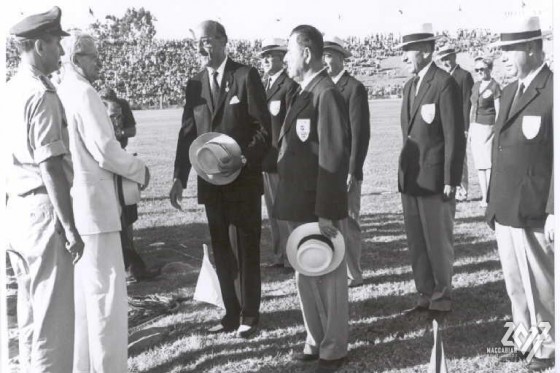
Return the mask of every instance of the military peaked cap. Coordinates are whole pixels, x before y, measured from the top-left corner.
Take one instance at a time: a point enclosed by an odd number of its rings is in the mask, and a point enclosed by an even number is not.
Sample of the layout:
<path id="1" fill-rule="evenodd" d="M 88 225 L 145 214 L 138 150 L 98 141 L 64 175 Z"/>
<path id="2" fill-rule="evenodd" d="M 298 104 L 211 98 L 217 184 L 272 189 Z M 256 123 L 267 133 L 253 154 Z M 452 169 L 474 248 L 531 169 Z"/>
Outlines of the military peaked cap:
<path id="1" fill-rule="evenodd" d="M 44 13 L 31 15 L 25 18 L 19 22 L 10 29 L 10 33 L 20 38 L 33 39 L 39 38 L 47 34 L 55 36 L 69 36 L 69 34 L 62 30 L 60 20 L 61 22 L 61 9 L 55 6 L 50 10 Z"/>

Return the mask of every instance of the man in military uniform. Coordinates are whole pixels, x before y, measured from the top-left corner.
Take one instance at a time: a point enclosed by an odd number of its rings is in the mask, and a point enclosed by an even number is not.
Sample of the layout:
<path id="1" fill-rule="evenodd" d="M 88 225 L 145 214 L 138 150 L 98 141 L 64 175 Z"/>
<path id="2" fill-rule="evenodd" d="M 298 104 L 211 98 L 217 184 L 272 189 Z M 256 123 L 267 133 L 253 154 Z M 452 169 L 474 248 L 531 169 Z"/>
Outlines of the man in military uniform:
<path id="1" fill-rule="evenodd" d="M 21 372 L 72 372 L 74 331 L 73 264 L 81 258 L 84 245 L 75 227 L 71 204 L 70 189 L 72 178 L 72 166 L 68 143 L 68 134 L 63 108 L 55 89 L 47 76 L 59 68 L 60 57 L 64 54 L 60 45 L 61 37 L 69 35 L 60 28 L 61 11 L 57 6 L 47 12 L 26 17 L 9 30 L 16 38 L 21 59 L 17 74 L 7 84 L 10 100 L 6 107 L 10 130 L 5 132 L 8 158 L 7 162 L 8 226 L 6 230 L 10 246 L 10 259 L 17 277 L 18 288 L 19 359 Z"/>
<path id="2" fill-rule="evenodd" d="M 361 255 L 361 231 L 359 219 L 360 209 L 361 190 L 363 177 L 363 167 L 367 153 L 370 139 L 370 116 L 367 91 L 362 83 L 348 73 L 344 68 L 344 59 L 350 57 L 351 53 L 344 48 L 343 40 L 335 36 L 326 37 L 323 57 L 327 70 L 333 81 L 342 94 L 348 110 L 351 133 L 351 146 L 349 170 L 347 181 L 348 195 L 348 219 L 343 220 L 342 227 L 344 232 L 349 282 L 349 287 L 355 287 L 363 284 L 362 268 L 360 263 Z"/>

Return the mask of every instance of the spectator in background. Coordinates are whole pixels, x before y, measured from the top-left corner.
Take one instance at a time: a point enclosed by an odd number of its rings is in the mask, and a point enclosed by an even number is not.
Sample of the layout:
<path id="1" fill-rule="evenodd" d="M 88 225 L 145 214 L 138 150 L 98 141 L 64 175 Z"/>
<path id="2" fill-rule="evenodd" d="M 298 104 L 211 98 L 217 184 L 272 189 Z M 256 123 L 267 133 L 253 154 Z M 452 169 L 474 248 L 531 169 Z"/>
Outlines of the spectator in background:
<path id="1" fill-rule="evenodd" d="M 472 89 L 471 100 L 472 105 L 470 119 L 469 134 L 468 138 L 470 142 L 474 164 L 477 171 L 482 197 L 480 204 L 483 208 L 487 206 L 487 195 L 491 172 L 491 161 L 492 143 L 494 136 L 494 125 L 499 109 L 499 99 L 501 95 L 501 90 L 499 85 L 491 76 L 493 61 L 490 59 L 482 57 L 476 57 L 474 67 L 475 76 L 477 80 Z"/>
<path id="2" fill-rule="evenodd" d="M 344 59 L 350 57 L 351 53 L 345 48 L 342 40 L 335 36 L 327 36 L 324 40 L 324 48 L 323 59 L 329 75 L 343 96 L 349 116 L 349 121 L 351 132 L 351 145 L 349 169 L 347 180 L 348 208 L 348 218 L 342 221 L 342 227 L 346 250 L 346 260 L 348 268 L 349 286 L 353 287 L 363 285 L 361 262 L 360 202 L 363 177 L 363 167 L 367 153 L 370 139 L 370 114 L 367 93 L 364 85 L 344 70 Z"/>
<path id="3" fill-rule="evenodd" d="M 146 265 L 142 258 L 135 250 L 133 239 L 133 224 L 138 218 L 138 211 L 137 204 L 128 206 L 121 204 L 122 209 L 121 220 L 122 229 L 120 234 L 121 236 L 124 263 L 128 282 L 134 282 L 153 279 L 159 274 L 159 270 L 148 270 Z M 104 88 L 99 94 L 107 109 L 107 113 L 112 123 L 116 138 L 120 143 L 122 148 L 125 149 L 128 143 L 128 139 L 136 135 L 136 123 L 132 112 L 128 103 L 125 99 L 118 98 L 114 90 L 110 88 Z"/>
<path id="4" fill-rule="evenodd" d="M 143 161 L 125 152 L 116 140 L 112 125 L 101 99 L 91 83 L 98 79 L 100 67 L 99 55 L 93 37 L 75 30 L 64 42 L 65 56 L 63 77 L 58 91 L 67 115 L 74 170 L 73 195 L 73 207 L 77 228 L 85 244 L 84 254 L 75 269 L 75 302 L 76 314 L 75 321 L 74 372 L 126 373 L 127 369 L 128 306 L 125 274 L 120 236 L 121 224 L 115 176 L 119 175 L 145 187 L 149 181 L 149 172 Z"/>
<path id="5" fill-rule="evenodd" d="M 299 86 L 287 74 L 284 69 L 283 60 L 287 50 L 286 43 L 284 39 L 265 39 L 262 44 L 262 48 L 260 52 L 261 64 L 265 74 L 264 78 L 268 109 L 271 117 L 271 148 L 265 157 L 262 164 L 264 187 L 264 193 L 271 229 L 273 260 L 272 267 L 280 267 L 291 268 L 286 256 L 286 244 L 289 234 L 289 227 L 286 222 L 273 217 L 273 205 L 277 190 L 278 184 L 277 160 L 278 156 L 278 139 L 286 114 L 289 97 Z"/>
<path id="6" fill-rule="evenodd" d="M 470 100 L 472 89 L 474 82 L 470 73 L 462 68 L 456 63 L 457 51 L 454 46 L 448 44 L 441 47 L 438 53 L 438 57 L 444 70 L 448 72 L 456 81 L 460 87 L 461 95 L 461 103 L 462 117 L 464 122 L 465 138 L 467 137 L 470 120 L 471 100 Z M 463 162 L 463 172 L 460 186 L 457 190 L 456 197 L 457 201 L 464 201 L 468 200 L 468 191 L 469 187 L 468 178 L 468 169 L 467 152 L 465 151 Z"/>
<path id="7" fill-rule="evenodd" d="M 21 59 L 17 73 L 6 87 L 7 97 L 3 110 L 6 119 L 4 132 L 6 168 L 7 226 L 2 228 L 9 245 L 9 257 L 17 279 L 18 288 L 17 303 L 17 318 L 19 333 L 19 371 L 26 373 L 41 373 L 72 372 L 74 332 L 74 309 L 73 266 L 82 256 L 84 245 L 76 227 L 72 211 L 70 189 L 72 182 L 72 161 L 69 150 L 68 133 L 64 111 L 56 90 L 46 76 L 59 68 L 60 57 L 64 54 L 60 45 L 61 37 L 69 35 L 61 29 L 61 11 L 57 6 L 47 12 L 28 16 L 13 26 L 10 31 L 17 39 Z M 2 356 L 2 363 L 8 362 L 7 356 Z"/>

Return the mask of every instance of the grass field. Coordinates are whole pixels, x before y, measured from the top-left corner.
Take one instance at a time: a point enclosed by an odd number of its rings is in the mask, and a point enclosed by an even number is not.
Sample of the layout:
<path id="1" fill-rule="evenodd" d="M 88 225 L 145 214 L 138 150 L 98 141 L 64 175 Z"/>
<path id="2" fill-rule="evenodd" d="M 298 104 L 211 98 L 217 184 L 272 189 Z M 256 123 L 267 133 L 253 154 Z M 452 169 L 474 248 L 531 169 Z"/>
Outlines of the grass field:
<path id="1" fill-rule="evenodd" d="M 150 373 L 177 372 L 312 372 L 315 366 L 290 361 L 290 352 L 302 350 L 305 334 L 293 274 L 262 267 L 262 298 L 260 331 L 253 339 L 245 340 L 236 337 L 234 333 L 217 336 L 205 335 L 205 329 L 214 324 L 221 314 L 220 310 L 212 306 L 192 301 L 203 244 L 210 241 L 203 207 L 196 204 L 196 181 L 192 172 L 183 202 L 183 213 L 172 209 L 168 200 L 177 135 L 181 114 L 180 110 L 135 112 L 139 135 L 130 142 L 129 149 L 147 161 L 152 173 L 151 186 L 144 192 L 140 210 L 140 219 L 135 225 L 135 245 L 149 265 L 162 265 L 173 262 L 184 262 L 183 271 L 168 272 L 157 281 L 131 284 L 128 289 L 131 297 L 150 295 L 185 297 L 178 310 L 142 328 L 145 339 L 130 349 L 129 371 Z M 400 100 L 372 101 L 372 138 L 365 168 L 362 205 L 364 287 L 350 289 L 350 323 L 349 362 L 340 372 L 424 372 L 427 368 L 433 339 L 429 323 L 423 319 L 403 316 L 401 312 L 414 304 L 415 292 L 408 257 L 400 199 L 397 189 L 397 161 L 401 143 L 399 116 Z M 470 201 L 457 204 L 455 226 L 454 309 L 444 326 L 443 337 L 449 372 L 525 372 L 523 363 L 498 363 L 498 357 L 487 353 L 487 348 L 498 347 L 505 331 L 504 322 L 510 318 L 510 304 L 506 294 L 493 234 L 483 221 L 477 179 L 471 162 L 470 167 Z M 262 264 L 268 263 L 271 253 L 266 211 L 263 207 Z M 138 332 L 131 339 L 138 340 Z"/>

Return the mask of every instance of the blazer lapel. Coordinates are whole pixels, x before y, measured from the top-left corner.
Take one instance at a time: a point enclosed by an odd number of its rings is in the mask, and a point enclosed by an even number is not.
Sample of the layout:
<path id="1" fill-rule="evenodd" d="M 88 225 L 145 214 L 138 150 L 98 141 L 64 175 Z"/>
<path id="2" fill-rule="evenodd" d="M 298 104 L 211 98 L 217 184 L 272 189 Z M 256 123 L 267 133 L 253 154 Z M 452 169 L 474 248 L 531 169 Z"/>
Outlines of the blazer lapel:
<path id="1" fill-rule="evenodd" d="M 412 109 L 409 120 L 409 126 L 408 130 L 410 130 L 412 123 L 424 96 L 431 86 L 431 82 L 435 73 L 435 68 L 436 70 L 435 64 L 432 63 L 421 82 L 420 83 L 420 88 L 418 93 L 415 98 L 411 96 L 415 93 L 410 91 L 409 99 L 414 99 L 413 108 Z"/>
<path id="2" fill-rule="evenodd" d="M 272 86 L 267 92 L 267 101 L 279 90 L 284 82 L 285 76 L 285 72 L 282 72 L 279 77 L 275 80 Z"/>
<path id="3" fill-rule="evenodd" d="M 213 112 L 213 107 L 211 95 L 211 90 L 210 88 L 208 71 L 205 67 L 204 72 L 202 78 L 202 90 L 201 95 L 205 100 L 210 112 Z"/>
<path id="4" fill-rule="evenodd" d="M 311 95 L 307 90 L 303 90 L 298 96 L 288 110 L 283 124 L 280 133 L 279 140 L 283 138 L 284 136 L 290 129 L 293 125 L 297 116 L 307 105 L 310 99 Z"/>
<path id="5" fill-rule="evenodd" d="M 349 80 L 349 76 L 348 72 L 344 72 L 340 79 L 339 80 L 336 84 L 336 85 L 339 89 L 343 93 Z"/>
<path id="6" fill-rule="evenodd" d="M 548 77 L 549 71 L 546 65 L 533 80 L 522 96 L 519 98 L 519 102 L 512 108 L 513 98 L 509 105 L 507 119 L 503 125 L 502 130 L 511 124 L 516 116 L 521 111 L 532 101 L 540 94 L 540 89 L 543 88 Z M 513 96 L 517 93 L 519 82 L 518 80 Z"/>
<path id="7" fill-rule="evenodd" d="M 217 113 L 222 107 L 224 103 L 225 99 L 228 94 L 229 90 L 231 90 L 234 82 L 233 73 L 233 67 L 230 59 L 228 57 L 224 71 L 224 76 L 222 80 L 222 83 L 220 87 L 220 93 L 217 105 L 215 107 L 213 113 L 213 119 Z"/>

